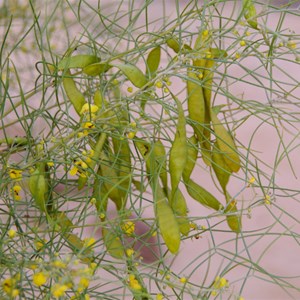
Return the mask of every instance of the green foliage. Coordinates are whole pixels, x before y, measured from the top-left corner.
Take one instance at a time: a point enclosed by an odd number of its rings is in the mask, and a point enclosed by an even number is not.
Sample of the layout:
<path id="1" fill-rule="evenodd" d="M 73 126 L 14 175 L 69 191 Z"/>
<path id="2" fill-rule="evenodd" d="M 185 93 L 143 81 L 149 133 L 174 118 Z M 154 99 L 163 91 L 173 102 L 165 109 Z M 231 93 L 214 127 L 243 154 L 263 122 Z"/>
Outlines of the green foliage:
<path id="1" fill-rule="evenodd" d="M 0 7 L 1 39 L 3 43 L 0 49 L 0 110 L 1 114 L 0 133 L 0 235 L 0 299 L 7 299 L 133 299 L 240 299 L 252 284 L 251 277 L 273 284 L 289 296 L 300 291 L 288 277 L 276 274 L 264 267 L 261 260 L 274 241 L 267 237 L 297 239 L 291 227 L 299 224 L 297 216 L 281 204 L 282 200 L 298 204 L 300 192 L 277 183 L 277 168 L 286 161 L 297 177 L 289 154 L 299 147 L 299 82 L 282 67 L 282 63 L 298 67 L 299 57 L 298 43 L 299 36 L 288 30 L 285 21 L 290 18 L 300 20 L 299 12 L 291 9 L 289 4 L 279 7 L 252 1 L 213 1 L 188 1 L 108 1 L 29 1 L 29 6 L 15 0 L 3 2 Z M 274 147 L 278 149 L 272 163 L 267 163 L 252 144 L 259 130 L 266 127 L 274 129 Z M 249 220 L 261 211 L 271 216 L 273 223 L 259 228 L 249 225 Z M 268 240 L 256 259 L 251 250 L 260 239 Z M 169 259 L 184 259 L 185 266 L 180 270 Z M 244 137 L 240 132 L 254 124 L 254 129 Z M 275 27 L 270 21 L 274 12 L 279 15 Z M 243 269 L 238 280 L 232 274 L 239 268 Z M 143 260 L 143 253 L 151 253 L 151 261 Z M 285 225 L 282 216 L 293 221 L 292 225 Z M 197 248 L 196 256 L 188 255 L 191 248 Z M 253 95 L 254 88 L 260 96 Z"/>

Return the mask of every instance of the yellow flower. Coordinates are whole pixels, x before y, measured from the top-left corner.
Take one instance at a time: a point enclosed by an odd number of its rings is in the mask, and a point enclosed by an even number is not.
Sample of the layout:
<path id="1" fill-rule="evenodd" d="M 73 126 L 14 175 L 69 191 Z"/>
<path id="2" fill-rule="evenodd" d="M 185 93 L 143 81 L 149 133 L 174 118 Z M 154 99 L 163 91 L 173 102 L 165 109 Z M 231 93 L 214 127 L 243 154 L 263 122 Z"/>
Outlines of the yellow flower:
<path id="1" fill-rule="evenodd" d="M 122 225 L 122 229 L 126 235 L 131 236 L 132 236 L 135 230 L 135 224 L 131 221 L 129 221 L 127 222 Z"/>
<path id="2" fill-rule="evenodd" d="M 128 133 L 127 136 L 129 139 L 133 139 L 135 136 L 136 134 L 137 133 L 132 131 Z"/>
<path id="3" fill-rule="evenodd" d="M 84 246 L 87 248 L 93 248 L 95 245 L 96 241 L 94 237 L 89 237 L 91 238 L 86 238 L 84 241 Z"/>
<path id="4" fill-rule="evenodd" d="M 83 123 L 83 126 L 82 127 L 86 129 L 91 129 L 95 128 L 95 125 L 91 122 L 87 122 Z"/>
<path id="5" fill-rule="evenodd" d="M 82 115 L 88 113 L 94 113 L 98 111 L 99 109 L 99 107 L 98 106 L 93 104 L 85 103 L 82 107 L 81 112 L 80 110 L 80 115 Z"/>
<path id="6" fill-rule="evenodd" d="M 228 283 L 227 279 L 223 278 L 225 277 L 219 277 L 218 275 L 215 279 L 213 287 L 216 289 L 221 289 L 225 287 L 228 287 Z"/>
<path id="7" fill-rule="evenodd" d="M 35 246 L 37 251 L 40 251 L 44 246 L 47 242 L 47 241 L 46 239 L 43 239 L 35 241 Z"/>
<path id="8" fill-rule="evenodd" d="M 17 185 L 15 185 L 14 187 L 13 185 L 12 192 L 14 200 L 18 201 L 22 200 L 21 199 L 20 193 L 22 189 L 21 186 Z"/>
<path id="9" fill-rule="evenodd" d="M 161 81 L 157 81 L 155 85 L 157 88 L 162 88 L 163 87 L 163 83 Z"/>
<path id="10" fill-rule="evenodd" d="M 156 300 L 163 300 L 164 296 L 161 294 L 157 294 L 156 296 Z"/>
<path id="11" fill-rule="evenodd" d="M 8 232 L 8 236 L 11 238 L 14 238 L 16 234 L 16 231 L 12 229 L 11 228 Z"/>
<path id="12" fill-rule="evenodd" d="M 65 269 L 67 267 L 66 263 L 62 262 L 64 261 L 58 260 L 56 260 L 52 262 L 52 266 L 53 266 L 57 268 Z"/>
<path id="13" fill-rule="evenodd" d="M 22 177 L 22 170 L 12 169 L 9 171 L 9 175 L 11 179 L 15 179 L 20 180 Z"/>
<path id="14" fill-rule="evenodd" d="M 131 93 L 133 92 L 133 88 L 132 87 L 128 87 L 127 90 L 130 94 Z"/>
<path id="15" fill-rule="evenodd" d="M 126 253 L 128 257 L 130 257 L 136 252 L 131 248 L 127 249 L 126 248 Z"/>
<path id="16" fill-rule="evenodd" d="M 53 296 L 56 298 L 62 297 L 68 289 L 68 286 L 66 285 L 56 284 L 52 287 L 51 291 Z"/>
<path id="17" fill-rule="evenodd" d="M 240 41 L 240 46 L 244 47 L 246 44 L 247 43 L 243 40 Z"/>
<path id="18" fill-rule="evenodd" d="M 11 297 L 14 298 L 18 296 L 19 294 L 19 290 L 15 288 L 16 282 L 17 281 L 13 278 L 6 278 L 2 283 L 2 287 L 5 293 Z"/>
<path id="19" fill-rule="evenodd" d="M 134 274 L 130 274 L 129 277 L 129 284 L 130 288 L 134 289 L 135 290 L 141 290 L 142 288 L 142 287 L 136 279 Z"/>
<path id="20" fill-rule="evenodd" d="M 78 175 L 82 177 L 86 177 L 86 173 L 83 171 L 88 168 L 88 166 L 84 161 L 80 160 L 76 160 L 74 163 L 74 164 L 73 168 L 69 171 L 69 173 L 71 176 Z"/>
<path id="21" fill-rule="evenodd" d="M 181 283 L 186 283 L 187 282 L 187 278 L 183 277 L 181 277 L 180 280 Z"/>
<path id="22" fill-rule="evenodd" d="M 84 277 L 80 278 L 80 280 L 78 286 L 78 291 L 82 291 L 84 289 L 88 288 L 90 283 L 90 280 L 88 278 Z"/>
<path id="23" fill-rule="evenodd" d="M 264 201 L 266 205 L 270 205 L 271 203 L 271 199 L 270 195 L 265 195 L 265 197 Z"/>
<path id="24" fill-rule="evenodd" d="M 38 287 L 43 285 L 47 282 L 48 276 L 43 272 L 38 272 L 40 273 L 35 273 L 33 276 L 33 282 L 37 287 L 38 285 Z"/>
<path id="25" fill-rule="evenodd" d="M 91 162 L 92 161 L 91 159 L 94 155 L 94 150 L 91 149 L 87 151 L 84 150 L 82 151 L 82 155 L 84 160 L 87 164 Z"/>
<path id="26" fill-rule="evenodd" d="M 295 41 L 291 40 L 287 42 L 287 47 L 291 49 L 296 49 L 297 47 L 297 45 Z"/>
<path id="27" fill-rule="evenodd" d="M 53 167 L 54 166 L 54 162 L 53 161 L 49 161 L 48 163 L 47 161 L 47 166 L 49 167 Z"/>

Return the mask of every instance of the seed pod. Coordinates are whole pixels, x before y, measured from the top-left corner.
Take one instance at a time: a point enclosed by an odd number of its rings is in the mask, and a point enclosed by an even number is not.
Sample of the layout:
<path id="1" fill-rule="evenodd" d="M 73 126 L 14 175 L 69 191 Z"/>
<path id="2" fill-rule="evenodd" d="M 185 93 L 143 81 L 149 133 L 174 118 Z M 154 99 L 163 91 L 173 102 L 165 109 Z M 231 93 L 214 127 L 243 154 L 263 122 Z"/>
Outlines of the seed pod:
<path id="1" fill-rule="evenodd" d="M 163 239 L 171 253 L 176 254 L 180 247 L 180 240 L 181 242 L 180 235 L 179 226 L 173 211 L 169 205 L 166 197 L 161 187 L 157 183 L 156 187 L 154 203 L 155 209 L 155 214 L 158 226 Z"/>
<path id="2" fill-rule="evenodd" d="M 232 201 L 230 196 L 227 192 L 226 195 L 226 201 L 228 204 L 224 212 L 229 214 L 226 217 L 228 225 L 231 229 L 233 231 L 237 233 L 238 233 L 241 231 L 242 227 L 241 215 L 240 214 L 236 214 L 238 210 L 237 211 L 236 201 Z"/>
<path id="3" fill-rule="evenodd" d="M 64 89 L 68 98 L 76 111 L 79 116 L 81 111 L 82 107 L 86 102 L 84 96 L 77 87 L 75 82 L 69 70 L 64 73 L 63 83 Z"/>
<path id="4" fill-rule="evenodd" d="M 191 124 L 193 127 L 198 140 L 200 140 L 203 133 L 203 125 L 205 118 L 205 103 L 203 91 L 201 84 L 198 78 L 196 73 L 194 72 L 189 71 L 187 75 L 188 75 L 187 85 L 188 103 L 188 110 L 190 119 L 194 122 Z"/>
<path id="5" fill-rule="evenodd" d="M 223 208 L 222 204 L 211 194 L 205 189 L 190 179 L 185 185 L 188 192 L 191 197 L 201 204 L 205 206 L 213 209 L 217 211 Z"/>
<path id="6" fill-rule="evenodd" d="M 257 19 L 256 9 L 254 5 L 252 0 L 243 0 L 243 8 L 244 16 L 249 25 L 254 29 L 258 30 L 258 26 Z"/>
<path id="7" fill-rule="evenodd" d="M 147 79 L 140 69 L 133 65 L 129 64 L 110 64 L 113 66 L 117 68 L 130 80 L 133 85 L 139 88 L 141 88 L 145 85 L 146 85 L 148 81 Z"/>
<path id="8" fill-rule="evenodd" d="M 168 38 L 166 41 L 166 42 L 168 46 L 169 47 L 173 50 L 174 50 L 175 53 L 178 53 L 180 50 L 180 45 L 178 41 L 178 40 L 172 37 L 173 38 Z"/>
<path id="9" fill-rule="evenodd" d="M 151 50 L 147 58 L 147 68 L 146 72 L 149 73 L 149 77 L 151 78 L 154 77 L 156 72 L 158 68 L 160 63 L 161 53 L 161 48 L 158 46 Z"/>
<path id="10" fill-rule="evenodd" d="M 153 149 L 152 149 L 150 144 L 144 141 L 138 139 L 134 142 L 139 151 L 142 155 L 145 161 L 149 180 L 152 189 L 154 200 L 154 210 L 156 218 L 157 223 L 164 241 L 170 252 L 174 254 L 178 252 L 180 245 L 180 233 L 178 223 L 173 211 L 171 207 L 169 206 L 165 192 L 159 184 L 158 179 L 158 174 L 156 162 Z"/>
<path id="11" fill-rule="evenodd" d="M 53 227 L 55 231 L 62 235 L 62 236 L 75 253 L 79 253 L 80 255 L 80 260 L 85 263 L 90 263 L 94 260 L 92 250 L 90 249 L 86 249 L 85 244 L 86 243 L 75 234 L 72 233 L 72 228 L 74 228 L 74 226 L 72 222 L 67 216 L 64 212 L 56 211 L 56 212 L 51 214 L 52 219 L 51 220 L 51 224 L 55 227 Z"/>
<path id="12" fill-rule="evenodd" d="M 177 220 L 179 227 L 180 232 L 184 235 L 187 236 L 190 230 L 190 226 L 188 216 L 187 218 L 188 212 L 188 210 L 186 201 L 180 189 L 177 189 L 177 190 L 171 202 L 171 207 L 177 217 Z"/>
<path id="13" fill-rule="evenodd" d="M 106 214 L 108 202 L 108 192 L 105 187 L 105 186 L 101 181 L 99 177 L 101 174 L 98 170 L 98 174 L 99 176 L 95 176 L 95 181 L 94 179 L 92 198 L 96 199 L 95 200 L 95 205 L 97 210 L 98 216 L 99 216 L 101 221 L 104 222 Z"/>
<path id="14" fill-rule="evenodd" d="M 226 187 L 230 178 L 232 171 L 228 166 L 225 161 L 223 157 L 223 155 L 218 147 L 217 143 L 214 143 L 212 154 L 212 166 L 218 180 L 222 188 L 225 195 L 226 197 Z"/>
<path id="15" fill-rule="evenodd" d="M 98 171 L 101 175 L 104 181 L 104 185 L 106 190 L 107 190 L 108 196 L 115 204 L 118 210 L 124 208 L 125 203 L 125 199 L 121 196 L 119 191 L 120 187 L 120 183 L 117 176 L 116 169 L 112 166 L 110 161 L 107 156 L 104 152 L 101 152 L 100 157 L 101 161 L 100 162 L 99 171 Z"/>
<path id="16" fill-rule="evenodd" d="M 47 204 L 49 197 L 49 188 L 48 183 L 45 176 L 46 170 L 46 164 L 44 163 L 38 163 L 38 165 L 34 172 L 31 175 L 29 179 L 29 189 L 31 193 L 31 194 L 34 199 L 37 206 L 40 210 L 47 214 L 48 212 L 47 208 Z"/>
<path id="17" fill-rule="evenodd" d="M 116 158 L 114 164 L 116 168 L 116 172 L 120 187 L 119 192 L 119 194 L 122 200 L 124 207 L 126 206 L 127 198 L 131 183 L 131 152 L 128 141 L 129 140 L 125 139 L 121 140 L 117 138 L 112 139 L 113 143 L 114 151 Z"/>
<path id="18" fill-rule="evenodd" d="M 103 97 L 101 90 L 100 91 L 99 89 L 95 91 L 93 99 L 94 99 L 94 103 L 101 111 L 102 107 L 103 109 L 105 105 Z"/>
<path id="19" fill-rule="evenodd" d="M 186 130 L 186 125 L 184 113 L 181 102 L 174 96 L 173 97 L 177 105 L 178 111 L 178 120 L 177 124 L 175 137 L 171 147 L 169 159 L 169 169 L 171 177 L 171 188 L 172 186 L 171 198 L 173 198 L 180 182 L 186 163 L 187 157 L 187 153 Z"/>
<path id="20" fill-rule="evenodd" d="M 122 259 L 124 256 L 124 247 L 119 237 L 113 229 L 110 229 L 110 230 L 104 227 L 102 229 L 103 240 L 107 250 L 109 254 L 113 257 L 118 259 Z"/>
<path id="21" fill-rule="evenodd" d="M 228 132 L 219 120 L 213 110 L 211 110 L 211 118 L 216 138 L 217 145 L 223 155 L 223 158 L 226 163 L 232 172 L 238 172 L 240 168 L 240 159 L 236 147 L 232 138 Z"/>
<path id="22" fill-rule="evenodd" d="M 64 58 L 58 63 L 57 68 L 59 70 L 69 69 L 74 68 L 83 68 L 89 65 L 100 62 L 101 59 L 99 57 L 92 55 L 77 55 L 73 56 L 69 56 Z"/>
<path id="23" fill-rule="evenodd" d="M 187 154 L 187 158 L 185 167 L 182 175 L 184 182 L 188 182 L 190 178 L 196 163 L 198 155 L 198 141 L 196 137 L 194 136 L 193 136 L 188 139 Z"/>
<path id="24" fill-rule="evenodd" d="M 166 151 L 164 146 L 161 141 L 162 140 L 158 140 L 154 143 L 153 148 L 154 154 L 158 171 L 159 172 L 159 176 L 161 180 L 163 187 L 164 191 L 166 191 L 168 190 L 168 186 L 167 167 L 167 162 Z"/>
<path id="25" fill-rule="evenodd" d="M 83 68 L 82 72 L 90 76 L 97 76 L 107 72 L 108 70 L 112 68 L 112 66 L 106 62 L 99 62 L 97 63 L 91 64 Z"/>

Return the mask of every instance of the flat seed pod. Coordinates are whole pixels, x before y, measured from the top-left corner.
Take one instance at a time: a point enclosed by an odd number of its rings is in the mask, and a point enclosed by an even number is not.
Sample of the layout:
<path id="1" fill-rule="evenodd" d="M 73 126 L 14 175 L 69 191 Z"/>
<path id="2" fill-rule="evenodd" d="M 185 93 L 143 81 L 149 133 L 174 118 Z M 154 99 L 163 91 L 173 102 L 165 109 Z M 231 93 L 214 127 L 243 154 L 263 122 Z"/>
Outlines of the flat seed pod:
<path id="1" fill-rule="evenodd" d="M 169 163 L 169 170 L 171 177 L 172 199 L 177 189 L 179 184 L 186 164 L 187 156 L 186 128 L 186 125 L 184 113 L 181 102 L 175 97 L 173 97 L 177 105 L 178 111 L 178 120 L 177 124 L 175 137 L 170 150 Z"/>
<path id="2" fill-rule="evenodd" d="M 85 242 L 82 240 L 76 235 L 72 233 L 72 229 L 74 226 L 72 222 L 67 216 L 64 212 L 57 212 L 54 214 L 52 214 L 53 219 L 52 220 L 55 225 L 59 226 L 59 230 L 58 231 L 67 242 L 74 252 L 79 253 L 80 253 L 80 257 L 81 261 L 85 263 L 89 263 L 93 260 L 92 256 L 92 252 L 91 249 L 85 249 Z"/>
<path id="3" fill-rule="evenodd" d="M 224 212 L 229 214 L 226 217 L 228 225 L 232 231 L 236 232 L 237 233 L 241 232 L 242 226 L 241 214 L 236 214 L 237 210 L 236 202 L 234 201 L 233 201 L 229 203 Z M 227 203 L 229 199 L 229 195 L 227 195 Z"/>
<path id="4" fill-rule="evenodd" d="M 165 148 L 161 141 L 162 140 L 158 140 L 154 143 L 153 148 L 154 154 L 157 166 L 159 172 L 159 176 L 161 180 L 164 190 L 167 191 L 168 189 L 168 185 L 167 166 L 167 156 Z"/>
<path id="5" fill-rule="evenodd" d="M 83 68 L 89 65 L 100 62 L 101 61 L 100 57 L 99 57 L 92 55 L 76 55 L 74 56 L 69 56 L 64 58 L 58 63 L 57 68 L 59 70 L 69 69 L 74 68 Z"/>
<path id="6" fill-rule="evenodd" d="M 120 189 L 120 182 L 118 179 L 118 175 L 117 175 L 115 167 L 113 166 L 104 152 L 102 152 L 100 156 L 101 162 L 100 161 L 99 171 L 101 175 L 105 181 L 104 182 L 105 189 L 107 190 L 108 196 L 115 204 L 118 210 L 124 208 L 125 203 L 125 199 L 123 199 L 119 191 Z"/>
<path id="7" fill-rule="evenodd" d="M 184 182 L 188 182 L 194 169 L 197 160 L 198 154 L 198 141 L 197 139 L 194 135 L 188 139 L 187 150 L 187 158 L 185 167 L 182 175 Z"/>
<path id="8" fill-rule="evenodd" d="M 124 256 L 124 248 L 120 239 L 113 229 L 107 230 L 109 229 L 103 227 L 102 230 L 103 240 L 107 250 L 109 254 L 113 257 L 118 259 L 122 259 Z"/>
<path id="9" fill-rule="evenodd" d="M 248 24 L 254 29 L 258 30 L 258 26 L 257 19 L 256 9 L 254 5 L 252 0 L 243 0 L 243 8 L 244 16 Z"/>
<path id="10" fill-rule="evenodd" d="M 66 71 L 64 74 L 63 82 L 63 86 L 67 96 L 77 113 L 79 116 L 81 111 L 83 105 L 86 103 L 84 95 L 83 95 L 77 87 L 75 82 L 71 75 L 70 71 Z"/>
<path id="11" fill-rule="evenodd" d="M 211 194 L 205 189 L 190 179 L 187 183 L 185 183 L 187 191 L 191 197 L 201 204 L 205 206 L 213 209 L 217 211 L 223 208 L 223 205 Z"/>
<path id="12" fill-rule="evenodd" d="M 45 175 L 46 170 L 45 169 L 45 163 L 40 163 L 38 167 L 36 169 L 31 175 L 29 179 L 29 189 L 31 193 L 32 197 L 33 197 L 38 208 L 43 212 L 47 214 L 47 207 L 46 207 L 48 200 L 49 187 Z"/>
<path id="13" fill-rule="evenodd" d="M 158 226 L 163 239 L 171 253 L 176 254 L 180 247 L 180 233 L 179 226 L 173 211 L 169 205 L 165 196 L 161 188 L 157 185 L 158 192 L 156 193 L 157 197 L 154 201 L 155 201 L 155 214 Z"/>
<path id="14" fill-rule="evenodd" d="M 129 144 L 128 139 L 125 139 L 121 140 L 117 138 L 113 138 L 112 140 L 114 149 L 114 153 L 116 157 L 114 164 L 116 169 L 116 173 L 118 177 L 119 185 L 120 185 L 119 194 L 122 199 L 122 204 L 123 202 L 124 207 L 126 206 L 127 198 L 131 183 L 131 175 L 132 171 L 131 166 L 131 152 Z"/>
<path id="15" fill-rule="evenodd" d="M 94 98 L 94 103 L 101 111 L 101 109 L 104 105 L 104 101 L 102 93 L 100 90 L 96 90 L 94 94 L 93 100 Z"/>
<path id="16" fill-rule="evenodd" d="M 158 68 L 160 63 L 161 53 L 161 48 L 158 46 L 151 50 L 149 54 L 148 53 L 147 62 L 147 70 L 145 71 L 149 72 L 149 77 L 153 77 L 153 76 L 156 72 Z"/>
<path id="17" fill-rule="evenodd" d="M 166 42 L 168 46 L 169 47 L 176 53 L 178 53 L 180 50 L 180 45 L 177 39 L 176 39 L 172 37 L 173 38 L 168 38 L 166 41 Z"/>
<path id="18" fill-rule="evenodd" d="M 222 153 L 225 161 L 228 166 L 232 172 L 238 172 L 240 168 L 240 159 L 234 142 L 231 136 L 219 120 L 213 110 L 211 110 L 211 118 L 215 134 L 218 147 Z"/>
<path id="19" fill-rule="evenodd" d="M 190 226 L 188 216 L 187 218 L 188 212 L 188 210 L 186 200 L 182 193 L 178 188 L 171 202 L 171 207 L 175 213 L 179 227 L 180 231 L 183 235 L 187 236 L 190 230 Z"/>
<path id="20" fill-rule="evenodd" d="M 202 139 L 201 138 L 203 132 L 203 128 L 202 124 L 204 123 L 205 119 L 205 103 L 203 91 L 201 84 L 197 75 L 195 72 L 188 72 L 187 88 L 188 100 L 188 110 L 190 119 L 194 122 L 192 125 L 194 129 L 196 135 L 198 139 Z"/>
<path id="21" fill-rule="evenodd" d="M 113 66 L 119 69 L 130 81 L 133 85 L 139 88 L 141 88 L 145 85 L 146 85 L 148 81 L 147 79 L 141 70 L 137 67 L 131 64 L 111 64 L 111 66 Z"/>
<path id="22" fill-rule="evenodd" d="M 226 187 L 230 178 L 232 171 L 228 166 L 225 161 L 223 157 L 223 155 L 218 147 L 217 143 L 214 143 L 213 149 L 212 152 L 212 167 L 221 186 L 226 196 Z"/>
<path id="23" fill-rule="evenodd" d="M 97 76 L 107 72 L 112 66 L 106 62 L 98 62 L 93 64 L 87 65 L 87 66 L 83 68 L 82 72 L 90 76 Z"/>

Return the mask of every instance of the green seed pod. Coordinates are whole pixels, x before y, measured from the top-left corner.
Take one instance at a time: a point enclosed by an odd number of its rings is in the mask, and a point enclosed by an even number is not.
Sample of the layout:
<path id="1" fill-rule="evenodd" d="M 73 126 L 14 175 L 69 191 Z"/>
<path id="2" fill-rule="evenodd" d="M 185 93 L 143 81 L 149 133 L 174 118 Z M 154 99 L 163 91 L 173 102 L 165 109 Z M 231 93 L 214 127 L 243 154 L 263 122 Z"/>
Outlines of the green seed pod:
<path id="1" fill-rule="evenodd" d="M 190 230 L 190 226 L 188 216 L 187 218 L 188 212 L 188 210 L 186 201 L 180 189 L 177 189 L 177 190 L 171 202 L 171 207 L 177 217 L 177 221 L 179 226 L 180 231 L 183 235 L 187 236 Z"/>
<path id="2" fill-rule="evenodd" d="M 113 257 L 118 259 L 122 259 L 124 256 L 124 247 L 119 237 L 114 230 L 110 229 L 110 230 L 104 227 L 102 229 L 103 240 L 107 250 L 109 254 Z"/>
<path id="3" fill-rule="evenodd" d="M 118 210 L 123 209 L 125 206 L 125 200 L 120 193 L 120 182 L 119 182 L 115 167 L 113 166 L 112 166 L 111 162 L 107 156 L 103 151 L 100 156 L 101 161 L 100 162 L 99 171 L 98 171 L 101 175 L 104 181 L 104 185 L 106 190 L 107 190 L 108 196 L 115 204 Z"/>
<path id="4" fill-rule="evenodd" d="M 160 178 L 165 192 L 166 191 L 168 190 L 168 185 L 167 166 L 167 160 L 166 151 L 164 146 L 161 141 L 162 140 L 158 140 L 154 143 L 153 148 L 153 149 L 159 175 Z"/>
<path id="5" fill-rule="evenodd" d="M 188 182 L 194 169 L 197 160 L 198 154 L 198 141 L 197 139 L 194 135 L 188 139 L 187 158 L 186 164 L 182 175 L 184 182 Z"/>
<path id="6" fill-rule="evenodd" d="M 169 169 L 171 177 L 172 197 L 174 196 L 180 182 L 184 169 L 186 165 L 187 157 L 187 153 L 186 130 L 186 125 L 184 113 L 181 102 L 177 98 L 173 96 L 173 100 L 174 99 L 177 105 L 178 111 L 178 120 L 177 124 L 175 137 L 171 147 L 169 159 Z"/>
<path id="7" fill-rule="evenodd" d="M 139 88 L 141 88 L 145 85 L 146 85 L 148 81 L 147 79 L 140 69 L 133 65 L 129 64 L 111 64 L 112 66 L 117 68 L 130 80 L 133 85 Z"/>
<path id="8" fill-rule="evenodd" d="M 47 208 L 47 204 L 49 197 L 49 188 L 48 184 L 49 184 L 46 179 L 45 172 L 46 174 L 46 164 L 44 163 L 39 163 L 37 167 L 33 173 L 31 175 L 29 179 L 29 189 L 33 198 L 34 198 L 36 204 L 39 209 L 43 212 L 47 214 L 48 212 Z"/>
<path id="9" fill-rule="evenodd" d="M 232 171 L 228 166 L 225 161 L 223 157 L 223 155 L 218 147 L 217 143 L 214 143 L 212 154 L 212 167 L 221 186 L 224 192 L 224 193 L 226 197 L 226 187 L 230 178 Z"/>
<path id="10" fill-rule="evenodd" d="M 178 53 L 180 50 L 180 45 L 177 39 L 173 38 L 168 38 L 166 41 L 166 42 L 168 46 L 169 47 L 173 50 L 174 50 L 175 53 Z"/>
<path id="11" fill-rule="evenodd" d="M 203 124 L 205 120 L 205 103 L 203 91 L 200 81 L 195 72 L 188 71 L 188 76 L 187 84 L 188 104 L 188 110 L 190 119 L 194 122 L 190 125 L 192 125 L 194 129 L 196 135 L 199 141 L 201 139 L 203 132 Z"/>
<path id="12" fill-rule="evenodd" d="M 127 199 L 129 188 L 130 190 L 132 173 L 131 166 L 131 152 L 128 140 L 126 139 L 121 140 L 117 138 L 112 139 L 114 151 L 116 158 L 114 162 L 119 183 L 120 188 L 119 190 L 119 194 L 122 199 L 122 201 L 125 208 L 127 200 Z"/>
<path id="13" fill-rule="evenodd" d="M 228 225 L 231 229 L 233 231 L 237 233 L 241 232 L 242 226 L 241 214 L 236 214 L 238 210 L 237 211 L 236 201 L 231 201 L 231 198 L 229 194 L 227 192 L 226 194 L 226 201 L 228 204 L 225 210 L 225 213 L 229 214 L 226 217 Z"/>
<path id="14" fill-rule="evenodd" d="M 105 105 L 103 97 L 101 90 L 96 90 L 94 94 L 93 100 L 94 98 L 94 104 L 101 110 L 104 106 L 105 108 Z"/>
<path id="15" fill-rule="evenodd" d="M 147 70 L 146 70 L 149 75 L 150 78 L 154 77 L 156 72 L 158 68 L 160 63 L 161 53 L 161 48 L 158 46 L 151 50 L 147 58 Z"/>
<path id="16" fill-rule="evenodd" d="M 68 98 L 79 116 L 81 111 L 83 105 L 86 103 L 84 95 L 83 95 L 77 87 L 75 82 L 69 70 L 64 73 L 63 82 L 64 89 Z"/>
<path id="17" fill-rule="evenodd" d="M 176 254 L 180 247 L 180 241 L 181 243 L 179 226 L 173 211 L 169 205 L 166 197 L 161 187 L 157 183 L 156 188 L 156 193 L 154 201 L 155 210 L 155 214 L 158 226 L 163 239 L 171 253 Z"/>
<path id="18" fill-rule="evenodd" d="M 58 63 L 57 68 L 59 70 L 69 69 L 74 68 L 84 68 L 89 65 L 100 62 L 101 59 L 99 57 L 92 55 L 77 55 L 73 56 L 69 56 L 64 58 Z"/>
<path id="19" fill-rule="evenodd" d="M 240 168 L 240 158 L 233 140 L 231 136 L 219 120 L 213 110 L 211 110 L 211 118 L 216 138 L 217 145 L 223 155 L 223 158 L 226 163 L 232 172 L 238 172 Z"/>
<path id="20" fill-rule="evenodd" d="M 211 194 L 205 189 L 190 179 L 185 185 L 188 192 L 191 197 L 201 204 L 205 206 L 213 209 L 217 211 L 223 208 L 223 205 Z"/>
<path id="21" fill-rule="evenodd" d="M 249 25 L 254 29 L 258 30 L 258 26 L 257 19 L 256 9 L 254 5 L 252 0 L 243 0 L 243 8 L 244 16 Z"/>
<path id="22" fill-rule="evenodd" d="M 91 64 L 83 68 L 82 72 L 90 76 L 97 76 L 107 72 L 108 70 L 112 68 L 112 66 L 106 62 L 99 62 L 97 63 Z"/>

